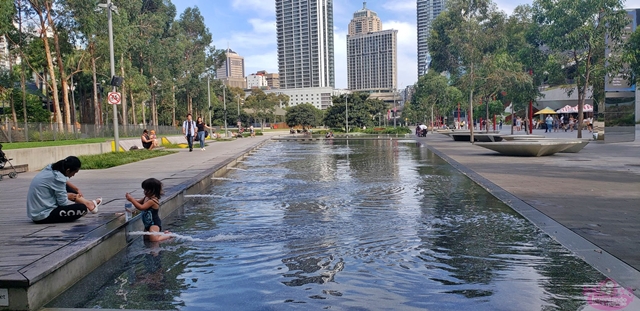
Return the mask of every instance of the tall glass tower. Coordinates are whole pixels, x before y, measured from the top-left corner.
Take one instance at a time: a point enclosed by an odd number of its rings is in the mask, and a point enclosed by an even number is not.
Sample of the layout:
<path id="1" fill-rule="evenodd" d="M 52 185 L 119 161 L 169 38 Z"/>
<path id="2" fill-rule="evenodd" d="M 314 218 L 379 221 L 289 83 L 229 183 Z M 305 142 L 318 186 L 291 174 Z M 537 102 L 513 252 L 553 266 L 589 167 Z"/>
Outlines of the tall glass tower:
<path id="1" fill-rule="evenodd" d="M 418 76 L 426 74 L 429 66 L 427 62 L 429 51 L 427 41 L 431 28 L 432 22 L 441 12 L 445 10 L 446 4 L 446 0 L 417 0 L 417 34 Z"/>
<path id="2" fill-rule="evenodd" d="M 280 78 L 280 87 L 284 89 L 320 87 L 335 87 L 334 50 L 333 19 L 333 0 L 276 0 L 276 18 L 278 49 L 278 62 Z"/>

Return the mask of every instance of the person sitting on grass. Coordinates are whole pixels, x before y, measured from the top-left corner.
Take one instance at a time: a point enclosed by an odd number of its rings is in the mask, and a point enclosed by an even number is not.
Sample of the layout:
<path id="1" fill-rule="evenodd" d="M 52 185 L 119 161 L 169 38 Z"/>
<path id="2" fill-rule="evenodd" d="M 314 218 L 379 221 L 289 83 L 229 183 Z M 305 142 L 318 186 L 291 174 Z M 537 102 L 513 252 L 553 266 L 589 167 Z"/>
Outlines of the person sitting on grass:
<path id="1" fill-rule="evenodd" d="M 162 187 L 162 183 L 158 180 L 154 178 L 150 178 L 143 181 L 141 185 L 144 192 L 144 198 L 137 200 L 127 192 L 125 198 L 132 203 L 135 208 L 142 211 L 142 219 L 145 232 L 151 233 L 148 236 L 149 241 L 156 242 L 166 240 L 171 238 L 169 231 L 165 231 L 162 235 L 162 227 L 161 220 L 159 216 L 160 203 L 159 200 L 163 192 Z"/>
<path id="2" fill-rule="evenodd" d="M 154 146 L 154 144 L 153 140 L 151 140 L 149 133 L 147 129 L 144 129 L 141 137 L 141 141 L 144 148 L 145 149 L 149 150 L 153 150 Z"/>
<path id="3" fill-rule="evenodd" d="M 27 215 L 34 223 L 41 224 L 72 222 L 87 214 L 87 211 L 96 214 L 102 202 L 102 197 L 95 200 L 86 200 L 78 188 L 70 183 L 69 179 L 75 175 L 80 169 L 81 165 L 81 161 L 75 156 L 70 156 L 47 166 L 34 177 L 30 185 L 27 196 Z"/>

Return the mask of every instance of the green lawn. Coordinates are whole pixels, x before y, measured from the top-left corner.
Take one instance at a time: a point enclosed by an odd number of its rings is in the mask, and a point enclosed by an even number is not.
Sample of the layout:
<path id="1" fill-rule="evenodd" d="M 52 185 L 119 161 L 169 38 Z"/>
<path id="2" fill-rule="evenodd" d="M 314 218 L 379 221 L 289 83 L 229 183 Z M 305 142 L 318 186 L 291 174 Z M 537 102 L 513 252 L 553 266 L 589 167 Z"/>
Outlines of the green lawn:
<path id="1" fill-rule="evenodd" d="M 114 152 L 96 155 L 78 156 L 82 164 L 81 169 L 103 169 L 118 166 L 143 160 L 176 153 L 176 151 L 158 150 L 134 150 L 130 151 L 116 153 Z"/>
<path id="2" fill-rule="evenodd" d="M 36 142 L 24 142 L 6 143 L 2 143 L 4 150 L 17 149 L 31 148 L 44 147 L 58 146 L 73 145 L 83 144 L 98 143 L 103 143 L 112 139 L 102 138 L 93 138 L 89 139 L 67 140 L 50 141 Z"/>

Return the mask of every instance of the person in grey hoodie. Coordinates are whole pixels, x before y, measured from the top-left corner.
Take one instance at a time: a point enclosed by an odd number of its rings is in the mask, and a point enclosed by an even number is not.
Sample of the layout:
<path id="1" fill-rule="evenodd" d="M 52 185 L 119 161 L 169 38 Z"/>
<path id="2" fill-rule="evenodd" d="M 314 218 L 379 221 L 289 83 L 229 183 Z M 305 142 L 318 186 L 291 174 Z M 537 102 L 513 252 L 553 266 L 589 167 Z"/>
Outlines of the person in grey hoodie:
<path id="1" fill-rule="evenodd" d="M 79 189 L 68 181 L 72 177 L 80 170 L 81 164 L 80 160 L 74 156 L 69 157 L 47 166 L 35 176 L 31 182 L 27 197 L 27 215 L 34 222 L 38 224 L 42 224 L 68 222 L 74 221 L 87 214 L 87 210 L 92 213 L 97 213 L 99 205 L 102 203 L 102 197 L 95 200 L 89 200 L 85 199 Z"/>

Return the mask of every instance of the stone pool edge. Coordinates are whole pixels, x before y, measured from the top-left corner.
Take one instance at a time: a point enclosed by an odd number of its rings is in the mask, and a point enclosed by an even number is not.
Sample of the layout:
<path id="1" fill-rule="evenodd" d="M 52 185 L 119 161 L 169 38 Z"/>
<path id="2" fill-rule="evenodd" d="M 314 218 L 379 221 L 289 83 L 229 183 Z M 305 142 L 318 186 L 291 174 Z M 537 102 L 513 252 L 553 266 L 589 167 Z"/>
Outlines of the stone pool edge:
<path id="1" fill-rule="evenodd" d="M 425 143 L 426 147 L 449 164 L 529 221 L 563 246 L 607 277 L 612 279 L 625 288 L 640 289 L 640 272 L 632 267 L 571 230 L 514 195 L 468 167 L 458 162 L 432 145 Z M 636 298 L 640 299 L 640 293 L 631 289 Z"/>
<path id="2" fill-rule="evenodd" d="M 141 217 L 137 216 L 126 222 L 120 217 L 116 217 L 103 223 L 84 236 L 57 250 L 43 258 L 21 269 L 22 279 L 5 282 L 10 297 L 9 306 L 1 306 L 0 310 L 39 310 L 93 271 L 118 254 L 140 236 L 129 236 L 127 232 L 144 230 Z M 198 193 L 208 188 L 213 182 L 212 178 L 222 176 L 253 152 L 271 141 L 267 139 L 229 156 L 223 161 L 180 183 L 165 190 L 165 194 L 162 200 L 161 218 L 165 219 L 181 208 L 188 200 L 185 195 Z"/>

